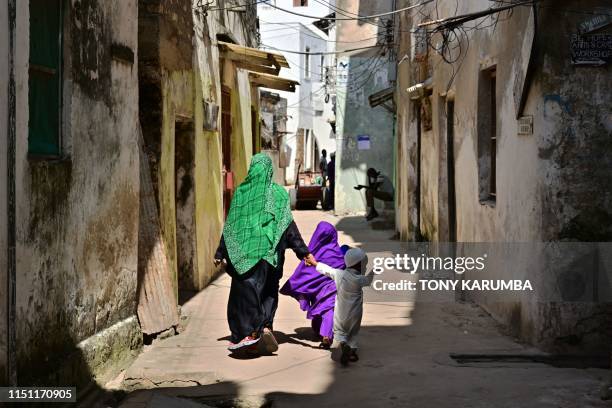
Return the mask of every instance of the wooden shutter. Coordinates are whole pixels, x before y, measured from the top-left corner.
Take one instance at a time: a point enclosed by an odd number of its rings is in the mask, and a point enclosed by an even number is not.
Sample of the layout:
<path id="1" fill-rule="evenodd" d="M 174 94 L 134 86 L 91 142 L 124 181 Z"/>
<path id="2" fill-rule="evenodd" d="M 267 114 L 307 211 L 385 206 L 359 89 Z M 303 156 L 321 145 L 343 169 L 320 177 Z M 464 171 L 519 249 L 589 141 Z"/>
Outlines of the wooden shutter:
<path id="1" fill-rule="evenodd" d="M 36 155 L 60 155 L 61 94 L 61 52 L 62 46 L 61 31 L 62 23 L 61 0 L 30 0 L 30 53 L 29 76 L 29 153 Z"/>

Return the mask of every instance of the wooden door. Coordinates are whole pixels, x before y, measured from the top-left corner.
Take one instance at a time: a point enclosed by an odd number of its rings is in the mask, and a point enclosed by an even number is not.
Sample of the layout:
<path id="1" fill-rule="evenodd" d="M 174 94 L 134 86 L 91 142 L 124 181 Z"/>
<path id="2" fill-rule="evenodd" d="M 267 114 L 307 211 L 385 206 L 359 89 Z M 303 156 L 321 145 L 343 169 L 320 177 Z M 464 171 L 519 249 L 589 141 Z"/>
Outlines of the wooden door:
<path id="1" fill-rule="evenodd" d="M 140 159 L 140 219 L 139 226 L 137 291 L 138 301 L 137 312 L 142 332 L 149 335 L 155 334 L 177 326 L 179 320 L 176 291 L 172 282 L 167 250 L 162 237 L 159 217 L 148 157 L 144 148 L 144 141 L 140 130 L 139 141 Z"/>
<path id="2" fill-rule="evenodd" d="M 231 103 L 231 91 L 228 87 L 224 86 L 222 88 L 222 100 L 221 113 L 222 127 L 221 131 L 222 145 L 222 152 L 223 178 L 224 182 L 223 191 L 223 198 L 224 218 L 227 217 L 229 210 L 234 187 L 233 184 L 233 176 L 231 164 L 231 148 L 232 126 Z"/>

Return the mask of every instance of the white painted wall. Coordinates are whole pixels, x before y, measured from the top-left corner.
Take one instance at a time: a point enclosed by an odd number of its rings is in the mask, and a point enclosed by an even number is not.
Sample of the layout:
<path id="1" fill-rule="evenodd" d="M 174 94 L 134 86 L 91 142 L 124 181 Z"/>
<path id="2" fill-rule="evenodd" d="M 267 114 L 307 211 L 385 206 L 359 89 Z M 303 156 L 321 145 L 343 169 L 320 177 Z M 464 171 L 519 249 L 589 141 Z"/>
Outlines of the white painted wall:
<path id="1" fill-rule="evenodd" d="M 287 134 L 280 148 L 290 152 L 290 160 L 286 172 L 286 182 L 291 185 L 294 181 L 296 152 L 297 148 L 296 137 L 298 129 L 308 129 L 316 138 L 319 150 L 326 149 L 329 153 L 336 147 L 328 120 L 332 117 L 331 103 L 325 104 L 324 78 L 321 74 L 321 57 L 317 55 L 310 55 L 310 69 L 306 72 L 306 56 L 289 52 L 276 51 L 283 54 L 289 63 L 291 69 L 281 69 L 280 77 L 292 79 L 301 82 L 294 93 L 272 90 L 287 99 Z M 259 4 L 258 9 L 262 48 L 287 50 L 299 52 L 304 52 L 307 46 L 313 52 L 333 51 L 335 43 L 328 43 L 326 35 L 311 24 L 315 20 L 311 18 L 296 16 L 274 8 L 266 4 Z M 308 7 L 293 7 L 293 0 L 271 0 L 271 4 L 303 14 L 322 17 L 330 13 L 329 6 L 310 0 Z M 314 155 L 307 155 L 306 168 L 314 166 Z M 333 56 L 325 56 L 323 63 L 327 66 L 333 64 Z"/>

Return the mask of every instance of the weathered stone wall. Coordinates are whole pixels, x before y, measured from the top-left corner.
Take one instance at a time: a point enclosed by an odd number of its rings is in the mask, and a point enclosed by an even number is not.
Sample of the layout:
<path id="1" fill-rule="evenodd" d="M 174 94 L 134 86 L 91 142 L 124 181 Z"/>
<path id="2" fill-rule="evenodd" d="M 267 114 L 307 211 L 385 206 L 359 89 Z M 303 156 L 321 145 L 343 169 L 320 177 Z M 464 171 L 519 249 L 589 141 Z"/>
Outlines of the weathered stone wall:
<path id="1" fill-rule="evenodd" d="M 216 130 L 204 130 L 204 103 L 221 106 L 221 83 L 232 88 L 232 165 L 236 183 L 243 181 L 252 152 L 251 134 L 251 89 L 246 73 L 237 71 L 231 62 L 222 63 L 217 46 L 217 35 L 228 36 L 241 44 L 254 45 L 255 39 L 251 21 L 245 21 L 243 14 L 225 11 L 202 13 L 195 2 L 147 0 L 139 0 L 140 14 L 139 20 L 140 118 L 157 193 L 162 233 L 169 254 L 172 277 L 176 288 L 199 290 L 206 286 L 218 272 L 212 262 L 221 232 L 223 211 L 221 167 L 220 118 Z M 185 171 L 177 161 L 184 152 L 176 149 L 187 146 L 178 137 L 176 129 L 189 125 L 192 130 L 190 147 L 194 165 L 187 177 L 192 183 L 179 183 L 176 175 L 177 169 L 184 176 Z M 184 205 L 195 212 L 191 217 Z M 222 3 L 211 8 L 223 7 Z"/>
<path id="2" fill-rule="evenodd" d="M 538 7 L 538 25 L 534 69 L 522 115 L 533 115 L 533 135 L 518 135 L 516 103 L 530 55 L 533 30 L 532 8 L 523 6 L 501 14 L 497 26 L 469 31 L 469 46 L 463 41 L 465 55 L 452 68 L 430 49 L 426 65 L 407 62 L 399 70 L 398 89 L 398 229 L 404 239 L 416 239 L 417 224 L 426 240 L 444 241 L 448 236 L 446 161 L 446 101 L 454 99 L 454 143 L 457 223 L 457 240 L 463 242 L 609 241 L 612 237 L 610 225 L 612 163 L 606 154 L 610 149 L 610 95 L 604 91 L 611 80 L 609 67 L 578 67 L 570 63 L 570 39 L 579 22 L 589 18 L 582 14 L 562 11 L 605 6 L 601 1 L 578 2 L 568 1 Z M 560 349 L 576 347 L 590 350 L 601 349 L 603 333 L 610 330 L 603 326 L 606 307 L 592 304 L 536 302 L 532 296 L 520 294 L 504 302 L 496 302 L 494 295 L 474 294 L 473 298 L 500 320 L 510 325 L 517 335 L 545 347 Z M 497 66 L 497 196 L 495 202 L 482 200 L 479 183 L 478 118 L 479 77 L 483 68 Z M 427 97 L 432 106 L 432 131 L 421 128 L 421 220 L 416 217 L 417 155 L 417 106 L 409 100 L 406 88 L 423 81 L 430 75 L 433 81 L 431 96 Z M 529 271 L 528 275 L 546 288 L 556 288 L 558 276 L 544 269 L 544 261 L 554 264 L 556 260 L 527 252 L 512 264 L 494 264 L 487 268 L 487 279 L 511 279 L 520 271 Z M 439 1 L 436 9 L 425 7 L 419 17 L 402 16 L 401 54 L 409 55 L 410 37 L 406 30 L 426 19 L 467 13 L 491 7 L 488 1 L 461 2 Z M 563 339 L 572 338 L 572 345 Z"/>
<path id="3" fill-rule="evenodd" d="M 258 95 L 252 94 L 247 72 L 236 68 L 232 62 L 221 58 L 217 45 L 217 35 L 227 35 L 239 44 L 252 47 L 257 46 L 253 20 L 248 13 L 238 13 L 225 10 L 221 11 L 209 12 L 207 16 L 194 11 L 194 29 L 197 34 L 195 40 L 195 105 L 196 129 L 203 129 L 204 101 L 221 107 L 221 89 L 223 84 L 231 89 L 232 105 L 232 168 L 236 185 L 244 180 L 252 154 L 251 106 Z M 197 252 L 198 275 L 196 282 L 197 288 L 203 288 L 217 275 L 218 271 L 211 262 L 219 242 L 223 225 L 223 213 L 221 133 L 220 113 L 216 131 L 206 130 L 196 134 L 196 229 L 198 243 Z M 223 8 L 226 2 L 220 1 L 210 7 Z"/>
<path id="4" fill-rule="evenodd" d="M 6 380 L 8 351 L 6 334 L 8 330 L 7 324 L 8 320 L 7 311 L 8 302 L 7 283 L 8 276 L 7 247 L 8 220 L 7 215 L 7 166 L 3 164 L 0 168 L 0 297 L 2 301 L 0 305 L 0 384 L 4 384 Z M 0 89 L 8 90 L 9 72 L 8 60 L 9 54 L 9 35 L 8 4 L 7 0 L 0 0 Z M 0 144 L 0 163 L 7 163 L 8 97 L 8 92 L 0 92 L 0 99 Z"/>
<path id="5" fill-rule="evenodd" d="M 134 316 L 136 305 L 136 282 L 139 178 L 138 173 L 137 125 L 138 117 L 137 65 L 113 54 L 117 47 L 137 54 L 137 2 L 133 0 L 118 2 L 74 0 L 66 3 L 62 157 L 56 160 L 28 160 L 28 35 L 29 19 L 28 2 L 18 2 L 16 73 L 17 90 L 17 336 L 20 384 L 32 383 L 45 376 L 58 383 L 71 377 L 81 385 L 94 375 L 101 379 L 132 355 L 131 347 L 110 350 L 111 359 L 101 365 L 88 361 L 75 345 L 110 327 Z M 136 348 L 140 334 L 127 329 L 114 334 Z"/>
<path id="6" fill-rule="evenodd" d="M 419 79 L 413 75 L 413 70 L 407 65 L 409 61 L 404 61 L 398 65 L 395 97 L 397 102 L 396 133 L 396 142 L 395 146 L 396 158 L 396 228 L 402 240 L 415 240 L 417 236 L 417 202 L 418 198 L 415 193 L 417 189 L 417 124 L 415 108 L 411 102 L 405 90 Z M 398 27 L 396 33 L 399 39 L 397 54 L 400 59 L 410 55 L 410 36 L 401 33 L 412 28 L 412 13 L 398 13 L 397 20 Z M 396 5 L 397 8 L 407 7 L 409 2 L 405 0 L 399 0 Z"/>

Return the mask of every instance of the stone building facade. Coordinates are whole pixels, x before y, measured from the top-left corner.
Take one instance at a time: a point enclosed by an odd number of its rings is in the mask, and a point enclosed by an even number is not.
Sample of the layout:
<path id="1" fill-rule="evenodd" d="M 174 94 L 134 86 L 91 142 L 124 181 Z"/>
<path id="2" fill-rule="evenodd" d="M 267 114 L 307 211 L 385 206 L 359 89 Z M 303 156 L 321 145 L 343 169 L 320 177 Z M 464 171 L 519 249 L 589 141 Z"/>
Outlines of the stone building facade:
<path id="1" fill-rule="evenodd" d="M 62 382 L 81 386 L 96 375 L 101 380 L 133 355 L 142 341 L 135 313 L 136 305 L 139 183 L 137 135 L 138 131 L 137 21 L 138 5 L 136 0 L 117 2 L 73 1 L 10 1 L 0 2 L 2 53 L 2 64 L 9 63 L 0 72 L 3 93 L 0 118 L 3 172 L 0 176 L 4 204 L 0 220 L 3 239 L 0 258 L 2 265 L 2 341 L 0 362 L 7 361 L 6 380 L 23 384 L 56 384 Z"/>
<path id="2" fill-rule="evenodd" d="M 586 49 L 606 46 L 612 32 L 610 25 L 593 28 L 589 21 L 600 13 L 611 13 L 605 1 L 546 1 L 469 19 L 470 14 L 493 7 L 504 7 L 507 3 L 482 1 L 459 2 L 439 0 L 436 4 L 401 13 L 399 24 L 397 103 L 396 227 L 402 239 L 438 242 L 535 243 L 599 242 L 612 240 L 612 161 L 609 154 L 612 129 L 609 56 L 600 61 L 586 60 L 575 53 L 582 47 L 575 41 L 584 41 Z M 484 279 L 511 279 L 518 269 L 545 287 L 558 291 L 558 301 L 536 301 L 527 294 L 496 302 L 494 297 L 478 294 L 471 296 L 499 320 L 509 325 L 517 336 L 551 349 L 606 350 L 610 344 L 609 294 L 603 294 L 605 280 L 585 302 L 565 299 L 564 292 L 583 278 L 569 271 L 571 263 L 559 253 L 547 261 L 559 264 L 558 270 L 543 269 L 542 254 L 526 252 L 516 258 L 516 264 L 502 264 L 489 268 Z M 446 31 L 449 44 L 444 50 L 446 61 L 432 47 L 442 47 L 445 39 L 439 33 L 431 33 L 439 23 L 428 25 L 429 37 L 418 24 L 454 16 L 469 16 L 460 29 Z M 610 264 L 601 247 L 593 245 L 579 255 L 599 261 L 599 270 L 606 270 Z M 397 7 L 406 7 L 409 2 L 399 1 Z"/>
<path id="3" fill-rule="evenodd" d="M 204 288 L 217 272 L 212 263 L 232 189 L 245 178 L 251 156 L 259 150 L 259 86 L 285 84 L 275 76 L 287 62 L 281 56 L 256 49 L 258 42 L 255 7 L 247 3 L 141 0 L 102 2 L 83 0 L 1 0 L 0 5 L 0 87 L 9 91 L 0 93 L 0 127 L 8 132 L 0 131 L 0 299 L 0 384 L 70 384 L 87 391 L 86 384 L 104 383 L 130 362 L 145 341 L 166 330 L 177 331 L 179 290 L 195 291 Z"/>

